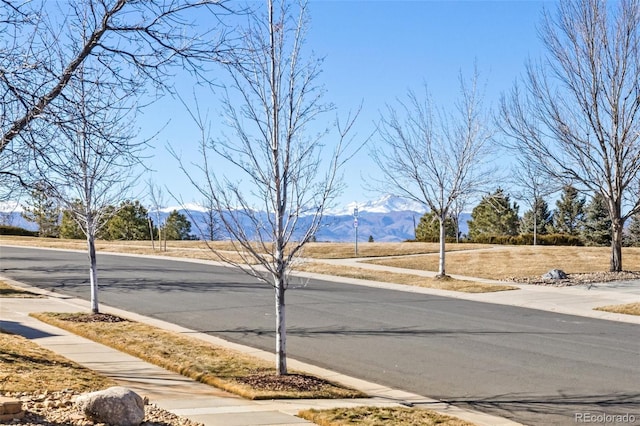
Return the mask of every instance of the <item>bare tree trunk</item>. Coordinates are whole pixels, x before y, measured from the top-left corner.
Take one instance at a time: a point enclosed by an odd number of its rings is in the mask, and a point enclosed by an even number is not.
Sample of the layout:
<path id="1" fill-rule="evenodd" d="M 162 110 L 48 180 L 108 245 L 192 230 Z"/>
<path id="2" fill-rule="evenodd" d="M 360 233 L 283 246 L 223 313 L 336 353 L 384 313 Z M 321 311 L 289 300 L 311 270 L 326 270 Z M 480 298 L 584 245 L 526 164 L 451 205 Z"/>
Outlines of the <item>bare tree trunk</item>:
<path id="1" fill-rule="evenodd" d="M 445 276 L 445 255 L 446 221 L 449 211 L 459 217 L 466 199 L 486 186 L 496 176 L 483 160 L 489 155 L 492 132 L 486 125 L 489 121 L 481 105 L 482 96 L 478 87 L 478 70 L 469 83 L 460 76 L 459 80 L 461 96 L 452 112 L 442 110 L 434 104 L 425 84 L 424 100 L 413 91 L 409 91 L 406 102 L 398 101 L 400 111 L 391 106 L 387 106 L 387 112 L 382 114 L 378 134 L 382 142 L 371 150 L 371 154 L 383 177 L 377 180 L 378 189 L 414 200 L 429 208 L 440 222 L 440 255 L 439 276 Z"/>
<path id="2" fill-rule="evenodd" d="M 622 272 L 622 256 L 623 234 L 623 225 L 622 221 L 619 216 L 612 219 L 612 230 L 611 249 L 610 272 Z"/>
<path id="3" fill-rule="evenodd" d="M 264 2 L 264 9 L 252 14 L 247 30 L 243 35 L 238 48 L 224 64 L 230 74 L 231 84 L 223 99 L 224 117 L 235 135 L 209 135 L 209 128 L 196 109 L 192 115 L 202 133 L 201 150 L 203 164 L 194 167 L 205 175 L 207 186 L 203 189 L 191 175 L 194 168 L 181 163 L 180 168 L 213 206 L 241 261 L 230 258 L 210 246 L 219 258 L 266 282 L 275 293 L 276 325 L 276 371 L 278 375 L 287 375 L 286 346 L 285 295 L 292 263 L 301 253 L 303 247 L 318 230 L 326 207 L 335 197 L 340 185 L 338 171 L 360 148 L 351 151 L 351 141 L 345 138 L 352 127 L 353 118 L 344 126 L 337 121 L 330 128 L 339 134 L 332 155 L 321 155 L 323 134 L 309 138 L 307 124 L 314 122 L 334 107 L 322 103 L 320 86 L 315 81 L 319 75 L 321 62 L 313 58 L 307 60 L 302 53 L 307 25 L 307 1 L 270 0 Z M 237 168 L 241 173 L 232 179 L 209 165 L 208 151 Z M 299 11 L 296 17 L 291 10 Z"/>
<path id="4" fill-rule="evenodd" d="M 439 268 L 438 277 L 445 277 L 445 256 L 446 234 L 446 216 L 444 217 L 439 217 L 440 236 L 439 263 Z"/>
<path id="5" fill-rule="evenodd" d="M 637 193 L 640 182 L 640 98 L 640 9 L 637 1 L 566 0 L 558 2 L 557 14 L 545 13 L 540 30 L 541 40 L 548 53 L 542 60 L 529 65 L 523 91 L 516 85 L 509 96 L 501 100 L 502 128 L 511 139 L 510 147 L 535 164 L 541 175 L 564 185 L 568 182 L 584 191 L 602 194 L 608 204 L 611 222 L 612 249 L 610 271 L 622 271 L 622 226 L 627 218 L 640 211 L 640 198 Z M 624 203 L 626 214 L 620 210 Z"/>
<path id="6" fill-rule="evenodd" d="M 99 313 L 98 294 L 98 288 L 97 265 L 96 253 L 95 246 L 95 238 L 93 234 L 89 231 L 87 238 L 89 259 L 90 261 L 90 277 L 91 299 L 91 310 L 93 314 Z"/>
<path id="7" fill-rule="evenodd" d="M 283 277 L 279 277 L 275 290 L 276 302 L 276 366 L 278 375 L 285 375 L 288 373 L 287 366 L 286 339 L 285 303 L 285 281 Z"/>
<path id="8" fill-rule="evenodd" d="M 156 251 L 155 250 L 155 242 L 153 229 L 152 222 L 150 217 L 148 217 L 148 221 L 150 234 L 150 237 L 152 245 L 152 250 Z"/>

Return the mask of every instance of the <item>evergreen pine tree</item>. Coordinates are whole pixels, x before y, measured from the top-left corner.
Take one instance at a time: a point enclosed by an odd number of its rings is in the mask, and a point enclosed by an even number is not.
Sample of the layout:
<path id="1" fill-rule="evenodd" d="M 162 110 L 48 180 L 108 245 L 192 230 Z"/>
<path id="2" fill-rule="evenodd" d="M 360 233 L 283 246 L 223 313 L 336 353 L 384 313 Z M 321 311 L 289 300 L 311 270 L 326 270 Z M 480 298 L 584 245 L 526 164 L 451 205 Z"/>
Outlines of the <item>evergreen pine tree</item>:
<path id="1" fill-rule="evenodd" d="M 468 223 L 469 231 L 469 236 L 472 240 L 482 235 L 517 235 L 519 224 L 518 211 L 519 207 L 515 202 L 511 204 L 510 197 L 499 187 L 493 194 L 483 197 L 479 204 L 472 210 L 471 219 Z"/>
<path id="2" fill-rule="evenodd" d="M 438 242 L 440 237 L 440 225 L 437 216 L 432 212 L 426 212 L 421 218 L 415 230 L 415 235 L 416 241 L 427 242 Z M 448 238 L 455 238 L 456 234 L 456 228 L 453 218 L 447 218 L 445 222 L 445 236 Z"/>
<path id="3" fill-rule="evenodd" d="M 631 246 L 640 247 L 640 213 L 636 213 L 635 215 L 631 216 L 629 224 L 627 231 L 627 244 Z"/>
<path id="4" fill-rule="evenodd" d="M 584 217 L 584 211 L 586 200 L 584 197 L 580 197 L 577 189 L 567 184 L 563 189 L 560 199 L 556 201 L 556 209 L 553 215 L 553 232 L 569 234 L 576 236 L 580 234 L 580 230 Z"/>
<path id="5" fill-rule="evenodd" d="M 39 237 L 58 237 L 59 231 L 60 210 L 57 202 L 46 193 L 42 188 L 37 187 L 31 191 L 31 197 L 28 203 L 22 206 L 24 211 L 20 215 L 27 221 L 38 224 L 38 233 Z"/>
<path id="6" fill-rule="evenodd" d="M 594 245 L 603 246 L 611 244 L 611 219 L 604 198 L 600 193 L 596 193 L 589 203 L 586 207 L 581 235 L 585 245 Z"/>
<path id="7" fill-rule="evenodd" d="M 533 234 L 542 235 L 547 234 L 552 222 L 552 215 L 548 208 L 548 204 L 543 198 L 537 198 L 534 202 L 534 209 L 525 212 L 520 222 L 520 234 Z"/>
<path id="8" fill-rule="evenodd" d="M 164 234 L 167 240 L 190 240 L 195 239 L 195 236 L 191 235 L 191 223 L 185 215 L 175 210 L 173 210 L 166 219 L 163 229 Z"/>
<path id="9" fill-rule="evenodd" d="M 62 214 L 59 236 L 64 239 L 85 239 L 86 237 L 78 223 L 74 220 L 73 215 L 69 210 L 64 210 Z"/>
<path id="10" fill-rule="evenodd" d="M 107 221 L 104 232 L 104 238 L 112 240 L 150 240 L 150 232 L 148 218 L 148 210 L 137 200 L 135 201 L 127 201 L 123 202 L 113 216 Z"/>

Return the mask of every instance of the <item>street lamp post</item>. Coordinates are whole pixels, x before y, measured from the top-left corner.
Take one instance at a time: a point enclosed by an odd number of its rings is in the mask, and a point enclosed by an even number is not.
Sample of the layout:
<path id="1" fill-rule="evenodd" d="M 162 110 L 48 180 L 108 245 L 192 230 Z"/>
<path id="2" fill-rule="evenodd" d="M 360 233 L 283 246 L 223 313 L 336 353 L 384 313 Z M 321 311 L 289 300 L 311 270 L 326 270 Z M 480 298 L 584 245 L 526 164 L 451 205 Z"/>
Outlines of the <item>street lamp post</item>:
<path id="1" fill-rule="evenodd" d="M 355 254 L 357 257 L 358 253 L 358 207 L 356 206 L 353 213 L 354 219 L 355 239 Z"/>

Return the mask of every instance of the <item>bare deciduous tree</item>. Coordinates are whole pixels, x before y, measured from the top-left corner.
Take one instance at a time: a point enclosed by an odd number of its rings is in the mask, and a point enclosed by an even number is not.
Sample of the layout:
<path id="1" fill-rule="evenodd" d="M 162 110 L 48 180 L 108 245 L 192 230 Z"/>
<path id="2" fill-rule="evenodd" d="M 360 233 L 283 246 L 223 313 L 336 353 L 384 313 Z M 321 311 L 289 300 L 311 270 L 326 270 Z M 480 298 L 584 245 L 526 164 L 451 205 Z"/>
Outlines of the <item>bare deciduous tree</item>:
<path id="1" fill-rule="evenodd" d="M 460 219 L 466 207 L 467 200 L 462 198 L 457 198 L 453 203 L 450 216 L 451 216 L 454 222 L 455 229 L 456 235 L 456 243 L 460 242 L 461 235 L 460 224 Z"/>
<path id="2" fill-rule="evenodd" d="M 206 121 L 197 110 L 190 110 L 203 135 L 201 143 L 201 162 L 192 166 L 180 166 L 206 199 L 213 201 L 224 229 L 230 236 L 242 261 L 226 258 L 223 253 L 217 253 L 222 259 L 237 266 L 273 287 L 275 295 L 276 325 L 276 368 L 279 375 L 287 374 L 286 347 L 285 292 L 289 285 L 291 268 L 304 246 L 318 230 L 325 209 L 334 198 L 340 186 L 338 172 L 354 148 L 352 139 L 346 139 L 355 118 L 350 116 L 344 128 L 336 120 L 332 151 L 324 159 L 323 141 L 333 132 L 321 130 L 317 134 L 312 128 L 331 107 L 320 102 L 323 91 L 317 82 L 322 61 L 313 59 L 307 60 L 303 54 L 304 37 L 307 26 L 307 6 L 305 1 L 292 5 L 288 2 L 268 0 L 265 11 L 260 10 L 251 16 L 241 46 L 225 67 L 232 82 L 223 101 L 225 118 L 233 136 L 210 138 Z M 237 179 L 219 173 L 219 164 L 221 160 L 235 168 Z M 194 175 L 201 171 L 201 181 Z"/>
<path id="3" fill-rule="evenodd" d="M 552 181 L 549 181 L 541 171 L 534 164 L 519 157 L 511 172 L 511 180 L 515 187 L 513 193 L 515 198 L 525 202 L 531 209 L 533 213 L 533 245 L 537 245 L 538 228 L 539 224 L 538 222 L 537 205 L 544 197 L 558 191 L 558 188 L 554 186 Z"/>
<path id="4" fill-rule="evenodd" d="M 501 127 L 511 138 L 510 146 L 560 184 L 573 184 L 583 191 L 602 194 L 606 200 L 612 224 L 612 234 L 610 271 L 622 271 L 622 234 L 625 220 L 640 210 L 640 3 L 632 0 L 609 2 L 598 0 L 562 0 L 555 14 L 545 14 L 540 33 L 547 51 L 546 57 L 538 64 L 529 64 L 522 90 L 517 86 L 501 102 Z"/>
<path id="5" fill-rule="evenodd" d="M 163 189 L 155 184 L 151 178 L 147 181 L 149 199 L 156 218 L 156 225 L 158 232 L 159 251 L 166 250 L 166 236 L 163 231 L 164 227 L 164 222 L 162 218 L 162 214 L 161 209 L 166 207 L 166 200 Z M 164 247 L 163 244 L 163 235 L 164 237 Z M 152 236 L 152 242 L 153 240 L 153 234 Z"/>
<path id="6" fill-rule="evenodd" d="M 384 180 L 378 180 L 381 189 L 419 202 L 429 208 L 438 218 L 440 229 L 440 247 L 438 276 L 445 277 L 445 221 L 454 211 L 456 203 L 463 201 L 484 187 L 491 173 L 484 162 L 489 152 L 491 132 L 487 126 L 488 120 L 483 113 L 477 73 L 468 85 L 460 76 L 461 98 L 456 104 L 455 113 L 449 113 L 436 109 L 426 88 L 423 99 L 410 90 L 406 101 L 398 101 L 399 107 L 388 106 L 379 123 L 379 134 L 381 141 L 372 151 L 372 157 L 381 170 Z"/>
<path id="7" fill-rule="evenodd" d="M 135 109 L 123 101 L 130 94 L 118 92 L 119 82 L 111 82 L 101 73 L 85 73 L 84 67 L 80 67 L 68 84 L 65 98 L 68 103 L 64 111 L 64 121 L 59 122 L 49 142 L 53 148 L 47 156 L 34 159 L 40 182 L 46 182 L 48 193 L 52 194 L 71 215 L 86 236 L 90 267 L 91 311 L 99 314 L 97 264 L 95 242 L 96 235 L 111 216 L 117 212 L 117 206 L 127 198 L 127 191 L 133 181 L 132 174 L 139 163 L 139 155 L 146 142 L 135 142 L 132 127 Z"/>
<path id="8" fill-rule="evenodd" d="M 53 2 L 45 0 L 25 1 L 1 0 L 0 7 L 0 143 L 0 175 L 27 185 L 30 174 L 26 169 L 33 157 L 47 155 L 50 147 L 47 139 L 33 136 L 64 119 L 68 84 L 83 66 L 100 71 L 110 79 L 137 89 L 139 95 L 148 84 L 166 88 L 173 64 L 197 74 L 206 71 L 203 67 L 207 61 L 218 60 L 224 35 L 207 24 L 219 24 L 218 18 L 228 11 L 225 0 L 176 0 L 160 1 L 90 0 Z M 205 13 L 193 14 L 194 9 L 211 13 L 207 19 L 195 22 L 196 17 L 202 17 Z"/>
<path id="9" fill-rule="evenodd" d="M 210 198 L 212 197 L 206 197 L 203 201 L 202 206 L 206 209 L 203 213 L 204 221 L 204 229 L 201 229 L 197 224 L 200 234 L 208 241 L 214 241 L 221 238 L 222 234 L 221 222 L 215 201 Z"/>

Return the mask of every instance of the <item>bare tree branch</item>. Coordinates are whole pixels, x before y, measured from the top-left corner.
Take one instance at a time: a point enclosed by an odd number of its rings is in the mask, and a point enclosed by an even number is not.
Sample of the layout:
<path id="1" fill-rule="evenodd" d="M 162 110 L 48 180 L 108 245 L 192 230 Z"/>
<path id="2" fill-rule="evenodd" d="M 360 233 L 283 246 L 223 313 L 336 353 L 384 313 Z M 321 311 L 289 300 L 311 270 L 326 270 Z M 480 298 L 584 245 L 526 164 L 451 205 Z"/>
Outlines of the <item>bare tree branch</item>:
<path id="1" fill-rule="evenodd" d="M 599 0 L 564 0 L 559 3 L 557 13 L 545 15 L 540 35 L 548 52 L 544 62 L 530 64 L 523 84 L 524 90 L 516 86 L 501 102 L 501 128 L 510 138 L 509 146 L 526 156 L 527 160 L 533 162 L 550 178 L 562 185 L 574 184 L 584 191 L 602 194 L 607 202 L 612 224 L 612 237 L 611 271 L 622 270 L 622 233 L 625 220 L 640 210 L 640 195 L 637 190 L 640 179 L 640 48 L 640 4 L 636 1 L 628 0 L 612 3 Z"/>
<path id="2" fill-rule="evenodd" d="M 55 129 L 51 129 L 51 150 L 49 155 L 34 158 L 36 175 L 41 185 L 46 185 L 47 193 L 56 199 L 72 216 L 86 236 L 90 262 L 91 308 L 93 313 L 99 313 L 98 295 L 97 264 L 95 249 L 95 238 L 108 219 L 117 212 L 117 206 L 126 198 L 140 161 L 140 154 L 147 141 L 134 141 L 134 131 L 131 124 L 135 117 L 135 109 L 125 102 L 129 97 L 114 90 L 113 86 L 108 84 L 108 76 L 80 67 L 67 84 L 67 102 L 61 110 L 59 117 L 64 119 L 57 122 Z"/>
<path id="3" fill-rule="evenodd" d="M 36 0 L 27 2 L 3 0 L 0 10 L 0 87 L 0 163 L 3 171 L 12 165 L 1 161 L 11 144 L 18 144 L 13 149 L 14 154 L 28 151 L 37 156 L 47 156 L 47 140 L 39 137 L 47 134 L 46 128 L 64 120 L 64 111 L 70 96 L 68 87 L 81 68 L 99 72 L 111 82 L 117 82 L 124 87 L 136 88 L 135 95 L 138 99 L 150 86 L 170 90 L 172 69 L 176 66 L 190 72 L 203 81 L 211 63 L 219 61 L 230 47 L 222 17 L 233 12 L 224 0 L 170 0 L 166 1 L 90 0 L 59 2 Z M 15 174 L 21 173 L 24 180 L 27 176 L 26 172 L 12 169 Z"/>
<path id="4" fill-rule="evenodd" d="M 323 89 L 318 83 L 322 60 L 307 57 L 303 51 L 307 20 L 307 5 L 304 0 L 293 5 L 286 1 L 269 0 L 264 11 L 251 16 L 244 33 L 242 47 L 234 51 L 225 65 L 232 83 L 227 89 L 223 101 L 223 113 L 231 135 L 212 136 L 206 119 L 197 106 L 189 110 L 202 135 L 200 146 L 201 161 L 192 165 L 181 163 L 181 168 L 201 194 L 216 206 L 223 227 L 230 236 L 243 263 L 226 258 L 224 253 L 218 253 L 221 259 L 236 265 L 272 286 L 276 297 L 276 340 L 277 370 L 279 374 L 287 374 L 286 354 L 285 291 L 289 286 L 291 268 L 305 245 L 317 231 L 326 208 L 332 203 L 340 188 L 340 167 L 359 147 L 350 135 L 357 114 L 349 116 L 346 123 L 334 122 L 325 129 L 313 130 L 322 117 L 333 110 L 333 106 L 322 102 Z M 217 169 L 221 161 L 235 168 L 238 177 L 224 176 Z M 330 138 L 332 152 L 327 156 L 324 144 Z"/>
<path id="5" fill-rule="evenodd" d="M 377 131 L 382 143 L 372 148 L 371 155 L 381 171 L 383 178 L 377 180 L 378 187 L 383 191 L 414 200 L 428 207 L 438 218 L 440 225 L 440 251 L 439 276 L 445 276 L 445 222 L 457 203 L 463 202 L 486 186 L 493 171 L 483 163 L 490 152 L 491 129 L 486 126 L 487 121 L 482 109 L 481 94 L 477 85 L 477 71 L 469 85 L 460 77 L 461 96 L 453 114 L 435 108 L 426 87 L 424 97 L 410 91 L 406 101 L 398 101 L 399 108 L 387 106 L 387 110 L 382 116 Z"/>

